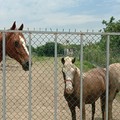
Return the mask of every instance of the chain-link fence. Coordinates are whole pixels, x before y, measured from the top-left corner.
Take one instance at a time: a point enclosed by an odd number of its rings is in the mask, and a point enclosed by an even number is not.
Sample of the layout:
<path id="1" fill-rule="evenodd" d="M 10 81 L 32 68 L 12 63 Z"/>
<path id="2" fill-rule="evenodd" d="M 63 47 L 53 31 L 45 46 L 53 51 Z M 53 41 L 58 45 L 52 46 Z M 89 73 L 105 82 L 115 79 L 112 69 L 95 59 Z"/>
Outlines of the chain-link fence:
<path id="1" fill-rule="evenodd" d="M 55 31 L 57 32 L 45 31 L 22 31 L 27 41 L 28 49 L 31 49 L 30 60 L 32 57 L 32 69 L 28 72 L 24 72 L 20 64 L 7 56 L 5 64 L 5 72 L 3 71 L 3 67 L 1 63 L 1 69 L 0 76 L 1 80 L 0 85 L 0 119 L 3 120 L 15 120 L 71 120 L 71 114 L 67 102 L 64 97 L 64 82 L 62 74 L 62 67 L 61 58 L 67 56 L 76 57 L 76 64 L 80 69 L 80 63 L 83 64 L 83 72 L 86 72 L 91 69 L 97 67 L 106 67 L 110 63 L 120 62 L 120 34 L 114 33 L 92 33 L 88 32 L 84 33 L 80 32 L 61 32 Z M 114 101 L 113 106 L 113 118 L 116 120 L 120 120 L 120 94 L 118 93 Z M 96 105 L 95 120 L 99 120 L 102 118 L 100 101 L 98 98 Z M 91 109 L 91 105 L 86 105 L 86 120 L 90 120 L 92 112 Z M 77 120 L 81 119 L 80 118 L 80 112 L 78 108 L 76 108 L 77 114 Z M 81 54 L 83 54 L 83 61 L 81 61 Z M 81 39 L 82 41 L 82 45 L 83 49 L 81 49 Z M 5 30 L 0 32 L 6 32 Z M 110 43 L 110 49 L 108 48 Z M 2 93 L 5 92 L 5 94 Z M 109 35 L 109 40 L 108 38 Z"/>

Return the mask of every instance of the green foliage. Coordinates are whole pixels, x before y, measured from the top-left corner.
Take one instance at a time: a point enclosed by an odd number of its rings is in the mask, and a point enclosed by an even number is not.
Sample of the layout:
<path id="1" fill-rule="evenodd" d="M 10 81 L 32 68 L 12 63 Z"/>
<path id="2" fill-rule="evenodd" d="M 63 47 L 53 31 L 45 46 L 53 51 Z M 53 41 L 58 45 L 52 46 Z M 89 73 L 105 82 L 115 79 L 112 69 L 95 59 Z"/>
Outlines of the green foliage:
<path id="1" fill-rule="evenodd" d="M 72 56 L 76 56 L 74 57 L 79 56 L 80 52 L 80 45 L 74 44 L 72 44 L 68 47 L 74 51 L 74 55 Z"/>
<path id="2" fill-rule="evenodd" d="M 85 72 L 93 68 L 95 68 L 95 66 L 91 63 L 88 61 L 83 61 L 83 71 Z M 80 60 L 77 59 L 75 63 L 75 64 L 79 69 L 80 67 Z"/>
<path id="3" fill-rule="evenodd" d="M 106 61 L 106 56 L 105 51 L 102 50 L 98 43 L 92 43 L 94 44 L 84 46 L 83 51 L 84 49 L 84 56 L 83 54 L 84 58 L 83 56 L 84 60 L 92 62 L 90 63 L 93 64 L 95 66 L 104 66 L 104 65 Z"/>
<path id="4" fill-rule="evenodd" d="M 98 42 L 89 44 L 90 45 L 85 45 L 83 49 L 84 53 L 83 52 L 84 56 L 83 54 L 84 57 L 83 57 L 85 61 L 91 61 L 89 62 L 96 66 L 98 66 L 105 67 L 106 65 L 106 55 L 107 37 L 106 35 L 102 35 L 101 38 L 102 39 Z M 114 35 L 115 36 L 111 35 L 110 36 L 110 63 L 119 62 L 120 60 L 120 53 L 119 55 L 120 47 L 120 36 Z M 110 32 L 108 33 L 115 32 L 120 32 L 120 20 L 116 21 L 115 20 L 114 16 L 113 18 L 112 16 L 108 22 L 104 20 L 103 21 L 102 23 L 105 25 L 105 28 L 103 28 L 103 32 Z"/>
<path id="5" fill-rule="evenodd" d="M 83 50 L 83 71 L 87 71 L 92 68 L 99 66 L 104 67 L 106 66 L 106 46 L 107 36 L 102 34 L 101 39 L 99 42 L 91 43 L 88 45 L 84 45 Z M 110 63 L 119 62 L 120 60 L 120 52 L 119 54 L 120 48 L 120 36 L 114 35 L 115 36 L 110 35 Z M 55 45 L 55 43 L 53 42 L 47 42 L 45 45 L 39 46 L 36 48 L 32 47 L 32 52 L 33 52 L 39 57 L 40 55 L 40 57 L 44 56 L 49 57 L 54 57 Z M 103 32 L 110 32 L 108 33 L 115 32 L 120 32 L 120 20 L 117 21 L 116 22 L 114 17 L 111 17 L 109 21 L 103 20 L 102 23 L 103 24 L 105 25 L 105 28 L 103 28 Z M 65 48 L 74 50 L 73 51 L 73 55 L 71 56 L 79 58 L 80 54 L 80 45 L 76 44 L 71 44 L 64 46 L 63 44 L 57 43 L 57 54 L 60 55 L 64 56 L 64 50 Z M 80 66 L 80 59 L 78 59 L 75 63 L 79 68 Z"/>
<path id="6" fill-rule="evenodd" d="M 110 60 L 112 63 L 113 58 L 116 58 L 116 62 L 117 60 L 120 56 L 119 52 L 120 50 L 120 36 L 114 35 L 115 36 L 110 36 L 110 54 L 111 60 Z M 115 18 L 113 17 L 111 17 L 109 21 L 110 22 L 108 22 L 104 20 L 103 21 L 102 23 L 105 25 L 105 28 L 103 28 L 104 32 L 120 32 L 120 20 L 116 21 L 115 22 Z M 99 45 L 101 48 L 101 50 L 105 51 L 106 49 L 107 36 L 102 36 L 101 40 L 99 44 Z M 116 56 L 118 57 L 115 57 Z"/>
<path id="7" fill-rule="evenodd" d="M 40 57 L 35 55 L 34 57 L 33 55 L 32 61 L 35 62 L 45 63 L 49 62 L 53 63 L 54 59 L 54 57 L 50 57 L 42 56 Z"/>
<path id="8" fill-rule="evenodd" d="M 36 48 L 36 54 L 39 56 L 44 56 L 45 54 L 44 49 L 44 45 L 42 46 L 40 46 Z"/>
<path id="9" fill-rule="evenodd" d="M 41 46 L 37 47 L 35 51 L 38 56 L 44 56 L 53 57 L 54 55 L 55 47 L 55 43 L 53 42 L 47 42 L 46 44 Z M 64 52 L 64 46 L 62 44 L 58 43 L 57 44 L 57 54 L 63 54 Z"/>
<path id="10" fill-rule="evenodd" d="M 115 22 L 115 18 L 112 16 L 109 21 L 108 23 L 106 20 L 101 21 L 103 22 L 101 23 L 105 25 L 105 28 L 103 28 L 104 32 L 120 32 L 120 20 L 116 21 Z"/>
<path id="11" fill-rule="evenodd" d="M 46 56 L 52 56 L 53 57 L 54 56 L 55 44 L 54 42 L 50 42 L 46 43 L 44 48 L 44 52 Z"/>

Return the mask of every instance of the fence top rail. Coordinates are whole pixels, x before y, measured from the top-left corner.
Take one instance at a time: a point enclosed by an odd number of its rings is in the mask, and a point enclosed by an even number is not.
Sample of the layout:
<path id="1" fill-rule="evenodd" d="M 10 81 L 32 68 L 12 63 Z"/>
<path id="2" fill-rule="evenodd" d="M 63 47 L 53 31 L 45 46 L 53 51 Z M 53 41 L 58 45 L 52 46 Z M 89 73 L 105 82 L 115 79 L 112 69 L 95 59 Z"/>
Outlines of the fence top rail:
<path id="1" fill-rule="evenodd" d="M 80 31 L 81 32 L 74 31 L 76 32 L 67 31 L 69 32 L 65 31 L 57 31 L 59 30 L 53 31 L 43 31 L 29 30 L 21 30 L 23 31 L 17 30 L 0 30 L 1 33 L 6 32 L 4 33 L 9 32 L 19 32 L 33 34 L 33 33 L 36 34 L 34 33 L 39 34 L 67 34 L 80 35 L 120 35 L 120 32 L 82 32 Z"/>

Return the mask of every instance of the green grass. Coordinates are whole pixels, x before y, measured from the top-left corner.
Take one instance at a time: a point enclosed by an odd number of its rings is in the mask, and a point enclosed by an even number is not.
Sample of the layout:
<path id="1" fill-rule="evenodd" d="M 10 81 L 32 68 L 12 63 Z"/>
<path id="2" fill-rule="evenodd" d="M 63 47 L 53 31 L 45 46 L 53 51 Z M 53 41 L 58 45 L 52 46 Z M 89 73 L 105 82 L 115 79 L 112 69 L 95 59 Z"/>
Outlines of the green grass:
<path id="1" fill-rule="evenodd" d="M 52 61 L 53 62 L 54 61 L 54 57 L 48 57 L 44 56 L 44 57 L 33 56 L 32 59 L 33 62 L 45 62 Z M 95 66 L 91 63 L 87 61 L 83 61 L 83 71 L 85 72 L 93 68 L 95 68 Z M 80 61 L 77 59 L 76 58 L 75 64 L 79 69 L 80 67 Z M 58 64 L 61 64 L 61 57 L 58 57 L 57 60 L 58 60 Z"/>
<path id="2" fill-rule="evenodd" d="M 40 62 L 53 61 L 54 59 L 54 57 L 47 57 L 41 56 L 43 57 L 33 56 L 32 59 L 32 61 L 36 62 Z"/>
<path id="3" fill-rule="evenodd" d="M 83 71 L 85 72 L 93 68 L 95 68 L 95 66 L 91 63 L 87 61 L 83 61 Z M 78 59 L 75 63 L 75 64 L 79 69 L 80 67 L 80 61 Z"/>

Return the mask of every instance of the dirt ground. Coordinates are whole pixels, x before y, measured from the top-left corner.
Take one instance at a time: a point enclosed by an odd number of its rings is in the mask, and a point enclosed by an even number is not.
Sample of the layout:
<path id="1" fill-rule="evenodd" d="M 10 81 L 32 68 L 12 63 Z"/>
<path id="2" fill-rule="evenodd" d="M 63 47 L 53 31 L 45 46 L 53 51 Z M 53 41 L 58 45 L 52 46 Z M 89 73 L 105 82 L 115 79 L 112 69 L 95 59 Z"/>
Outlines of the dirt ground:
<path id="1" fill-rule="evenodd" d="M 54 120 L 55 116 L 59 120 L 71 120 L 71 116 L 67 103 L 64 98 L 63 94 L 64 88 L 64 83 L 61 71 L 61 66 L 63 65 L 59 63 L 57 67 L 57 79 L 55 79 L 54 70 L 54 61 L 49 61 L 49 58 L 48 61 L 43 61 L 42 63 L 38 62 L 34 62 L 32 68 L 32 76 L 31 83 L 32 81 L 31 88 L 31 103 L 32 101 L 31 108 L 31 112 L 32 120 Z M 24 72 L 19 64 L 12 60 L 13 61 L 9 60 L 7 61 L 6 72 L 6 120 L 28 120 L 29 116 L 30 103 L 29 96 L 29 72 Z M 120 120 L 120 99 L 116 99 L 114 100 L 113 109 L 113 116 L 114 120 Z M 1 67 L 0 76 L 1 80 L 0 85 L 0 119 L 2 120 L 3 112 L 3 98 L 3 83 L 2 79 L 3 73 L 2 74 L 2 69 Z M 102 120 L 101 113 L 100 102 L 99 99 L 96 103 L 96 107 L 95 120 Z M 86 112 L 87 120 L 91 120 L 91 105 L 86 105 Z M 77 120 L 79 120 L 80 111 L 76 108 L 77 114 Z M 57 81 L 57 86 L 54 85 L 56 84 L 55 80 Z"/>

